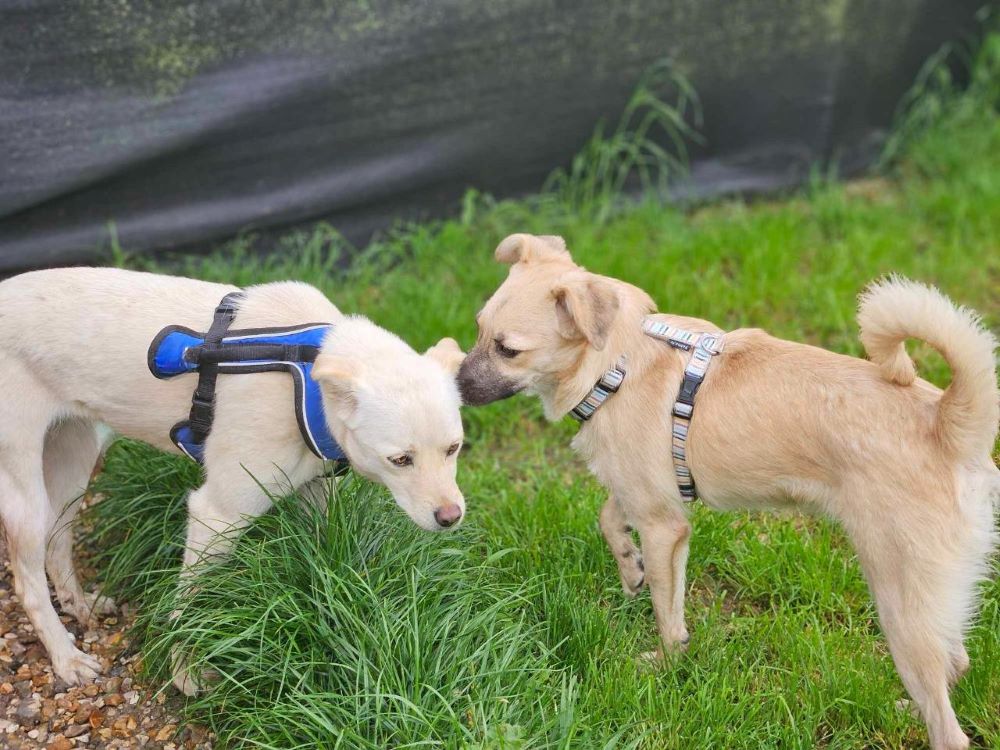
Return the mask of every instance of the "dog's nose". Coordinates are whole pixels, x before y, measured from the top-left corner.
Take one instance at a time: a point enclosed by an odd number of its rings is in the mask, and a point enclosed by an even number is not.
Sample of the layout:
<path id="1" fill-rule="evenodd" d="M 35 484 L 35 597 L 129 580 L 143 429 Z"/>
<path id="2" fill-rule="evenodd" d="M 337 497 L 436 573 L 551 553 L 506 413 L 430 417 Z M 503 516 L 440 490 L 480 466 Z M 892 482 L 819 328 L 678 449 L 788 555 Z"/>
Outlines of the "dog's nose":
<path id="1" fill-rule="evenodd" d="M 462 515 L 462 510 L 456 503 L 448 503 L 438 508 L 434 511 L 434 517 L 437 523 L 443 527 L 450 527 L 459 521 Z"/>

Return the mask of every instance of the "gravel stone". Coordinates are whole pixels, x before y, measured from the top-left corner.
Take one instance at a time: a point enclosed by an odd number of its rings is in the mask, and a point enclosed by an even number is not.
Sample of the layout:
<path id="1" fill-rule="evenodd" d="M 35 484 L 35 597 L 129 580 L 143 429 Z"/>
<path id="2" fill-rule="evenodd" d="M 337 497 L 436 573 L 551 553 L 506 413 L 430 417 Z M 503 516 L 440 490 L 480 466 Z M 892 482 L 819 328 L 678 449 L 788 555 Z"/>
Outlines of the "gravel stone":
<path id="1" fill-rule="evenodd" d="M 37 724 L 41 717 L 41 713 L 39 704 L 37 700 L 25 700 L 17 708 L 15 714 L 19 723 L 23 726 L 33 726 Z"/>
<path id="2" fill-rule="evenodd" d="M 14 592 L 6 541 L 0 535 L 0 708 L 0 747 L 4 750 L 128 750 L 139 747 L 154 750 L 212 750 L 214 738 L 205 726 L 183 724 L 180 718 L 182 702 L 174 690 L 160 691 L 160 684 L 146 684 L 140 672 L 141 656 L 129 647 L 128 629 L 136 613 L 129 607 L 84 628 L 68 615 L 59 617 L 81 648 L 97 657 L 104 666 L 103 675 L 94 683 L 70 687 L 52 673 L 51 664 Z M 85 581 L 94 577 L 81 567 L 81 576 Z"/>
<path id="3" fill-rule="evenodd" d="M 63 733 L 67 738 L 71 738 L 78 737 L 88 732 L 89 730 L 89 726 L 81 724 L 76 724 L 67 728 Z"/>

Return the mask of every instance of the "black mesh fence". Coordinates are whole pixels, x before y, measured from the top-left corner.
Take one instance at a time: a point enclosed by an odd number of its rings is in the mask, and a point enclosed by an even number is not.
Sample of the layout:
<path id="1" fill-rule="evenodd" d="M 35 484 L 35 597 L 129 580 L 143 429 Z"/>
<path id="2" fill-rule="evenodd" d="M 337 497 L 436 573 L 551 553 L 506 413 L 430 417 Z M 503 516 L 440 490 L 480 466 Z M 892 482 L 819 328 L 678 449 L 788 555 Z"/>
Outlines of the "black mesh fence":
<path id="1" fill-rule="evenodd" d="M 356 243 L 396 220 L 448 214 L 469 186 L 505 196 L 538 189 L 551 169 L 567 163 L 602 118 L 615 119 L 647 67 L 667 57 L 697 91 L 702 102 L 704 143 L 694 150 L 688 191 L 701 195 L 725 191 L 769 189 L 801 181 L 815 163 L 836 159 L 843 173 L 865 166 L 876 154 L 901 96 L 926 58 L 946 41 L 968 36 L 981 0 L 829 0 L 621 0 L 617 2 L 538 0 L 403 2 L 372 0 L 165 2 L 150 0 L 0 0 L 0 271 L 94 260 L 108 247 L 110 221 L 128 250 L 203 249 L 237 232 L 326 218 Z"/>

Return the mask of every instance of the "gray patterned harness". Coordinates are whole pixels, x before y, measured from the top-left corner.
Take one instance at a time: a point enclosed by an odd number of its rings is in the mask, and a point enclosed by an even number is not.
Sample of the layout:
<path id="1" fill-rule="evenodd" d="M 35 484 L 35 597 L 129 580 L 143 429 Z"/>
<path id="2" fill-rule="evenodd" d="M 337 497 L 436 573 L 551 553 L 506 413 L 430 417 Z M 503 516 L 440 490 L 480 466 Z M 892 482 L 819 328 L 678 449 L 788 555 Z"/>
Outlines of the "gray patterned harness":
<path id="1" fill-rule="evenodd" d="M 675 473 L 682 498 L 686 503 L 697 499 L 697 491 L 687 460 L 686 445 L 690 424 L 694 410 L 695 395 L 704 379 L 713 357 L 723 351 L 724 343 L 723 334 L 687 331 L 647 317 L 643 325 L 644 333 L 667 343 L 676 349 L 692 352 L 685 369 L 679 392 L 673 407 L 672 444 L 672 455 Z"/>
<path id="2" fill-rule="evenodd" d="M 647 317 L 643 324 L 643 333 L 661 340 L 679 350 L 691 352 L 691 356 L 685 368 L 680 388 L 673 407 L 672 442 L 671 452 L 678 485 L 682 499 L 687 503 L 697 499 L 697 492 L 686 455 L 686 443 L 694 408 L 695 395 L 704 379 L 713 357 L 721 352 L 724 346 L 723 334 L 687 331 Z M 588 421 L 612 394 L 618 391 L 626 376 L 626 360 L 622 355 L 613 366 L 606 371 L 584 399 L 570 412 L 572 417 L 582 423 Z"/>

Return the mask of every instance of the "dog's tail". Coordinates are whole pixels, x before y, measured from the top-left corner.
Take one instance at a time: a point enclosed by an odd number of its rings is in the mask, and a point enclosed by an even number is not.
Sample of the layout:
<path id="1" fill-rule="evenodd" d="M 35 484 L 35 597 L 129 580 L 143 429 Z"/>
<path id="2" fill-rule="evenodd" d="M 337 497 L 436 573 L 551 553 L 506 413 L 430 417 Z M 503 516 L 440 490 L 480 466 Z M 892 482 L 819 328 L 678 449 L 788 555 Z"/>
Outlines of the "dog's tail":
<path id="1" fill-rule="evenodd" d="M 952 382 L 943 394 L 938 408 L 937 427 L 942 442 L 960 458 L 978 457 L 992 452 L 1000 418 L 1000 394 L 997 383 L 994 353 L 998 342 L 972 310 L 958 307 L 936 289 L 896 276 L 871 284 L 861 295 L 858 316 L 862 342 L 871 360 L 878 365 L 887 380 L 902 385 L 910 385 L 915 379 L 915 366 L 903 347 L 907 338 L 921 339 L 940 352 L 952 369 Z"/>

